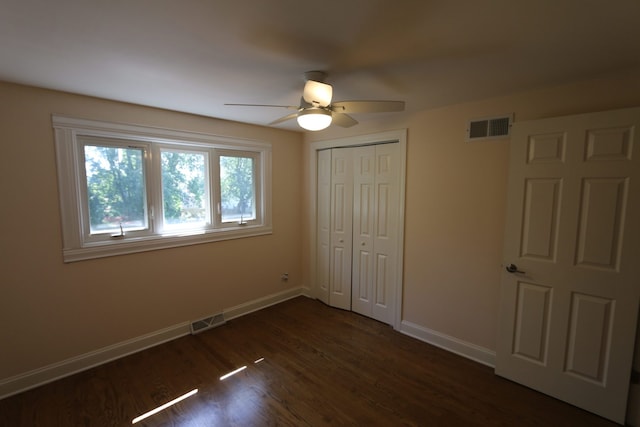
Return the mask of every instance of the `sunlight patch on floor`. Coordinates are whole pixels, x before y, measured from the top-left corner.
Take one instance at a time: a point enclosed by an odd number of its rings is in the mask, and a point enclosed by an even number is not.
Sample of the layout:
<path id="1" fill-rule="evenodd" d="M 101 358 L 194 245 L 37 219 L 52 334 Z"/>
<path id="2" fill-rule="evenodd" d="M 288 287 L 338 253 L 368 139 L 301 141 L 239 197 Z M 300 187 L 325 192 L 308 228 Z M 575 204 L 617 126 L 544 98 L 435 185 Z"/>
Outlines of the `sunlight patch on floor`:
<path id="1" fill-rule="evenodd" d="M 221 381 L 226 379 L 242 371 L 248 367 L 246 365 L 237 369 L 222 376 L 220 378 Z"/>
<path id="2" fill-rule="evenodd" d="M 191 396 L 195 395 L 198 391 L 198 389 L 195 389 L 179 397 L 156 408 L 144 414 L 137 417 L 132 420 L 132 424 L 135 424 L 175 404 Z"/>
<path id="3" fill-rule="evenodd" d="M 195 389 L 179 397 L 156 408 L 148 412 L 137 417 L 132 420 L 132 424 L 135 424 L 145 419 L 186 399 L 191 396 L 195 395 L 198 391 L 198 389 Z M 222 381 L 240 372 L 244 371 L 248 367 L 245 365 L 239 368 L 232 371 L 220 377 L 219 380 Z M 260 357 L 253 362 L 255 364 L 261 363 L 265 360 L 264 357 Z"/>

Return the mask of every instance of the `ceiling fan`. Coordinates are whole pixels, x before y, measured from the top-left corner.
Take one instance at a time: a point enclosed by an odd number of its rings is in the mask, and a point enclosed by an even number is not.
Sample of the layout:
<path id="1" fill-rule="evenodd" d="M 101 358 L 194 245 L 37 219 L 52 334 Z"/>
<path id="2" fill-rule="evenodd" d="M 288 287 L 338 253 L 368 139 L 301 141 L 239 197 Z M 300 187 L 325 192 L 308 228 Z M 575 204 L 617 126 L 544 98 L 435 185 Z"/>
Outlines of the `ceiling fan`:
<path id="1" fill-rule="evenodd" d="M 290 106 L 259 104 L 224 104 L 230 106 L 276 107 L 298 110 L 268 124 L 273 125 L 296 118 L 299 125 L 306 130 L 315 131 L 325 129 L 332 123 L 342 127 L 350 127 L 359 123 L 348 114 L 361 113 L 394 112 L 403 111 L 405 106 L 404 101 L 344 101 L 332 102 L 333 89 L 331 85 L 324 82 L 327 75 L 324 71 L 310 71 L 305 73 L 306 81 L 301 99 L 300 106 Z"/>

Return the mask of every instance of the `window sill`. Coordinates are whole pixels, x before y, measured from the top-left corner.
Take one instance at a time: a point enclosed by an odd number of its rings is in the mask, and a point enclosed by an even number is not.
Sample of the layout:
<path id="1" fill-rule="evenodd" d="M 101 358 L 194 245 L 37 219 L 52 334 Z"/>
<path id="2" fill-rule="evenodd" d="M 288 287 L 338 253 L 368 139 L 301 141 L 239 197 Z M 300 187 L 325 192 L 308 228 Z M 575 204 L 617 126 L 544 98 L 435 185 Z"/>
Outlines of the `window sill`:
<path id="1" fill-rule="evenodd" d="M 242 238 L 272 234 L 272 227 L 257 225 L 246 225 L 246 226 L 203 231 L 187 231 L 164 236 L 153 236 L 133 238 L 124 241 L 120 239 L 109 241 L 86 243 L 80 248 L 63 248 L 64 263 L 121 255 L 207 243 Z"/>

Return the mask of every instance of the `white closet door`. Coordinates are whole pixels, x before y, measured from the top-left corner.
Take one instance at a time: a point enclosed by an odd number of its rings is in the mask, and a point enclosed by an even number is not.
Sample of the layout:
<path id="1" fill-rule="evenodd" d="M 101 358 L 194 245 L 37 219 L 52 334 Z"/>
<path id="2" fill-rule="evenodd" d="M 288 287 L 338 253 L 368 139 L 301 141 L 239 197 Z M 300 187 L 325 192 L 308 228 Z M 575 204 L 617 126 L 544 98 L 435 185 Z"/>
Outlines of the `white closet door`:
<path id="1" fill-rule="evenodd" d="M 372 296 L 371 317 L 375 319 L 393 325 L 396 303 L 395 299 L 397 286 L 396 279 L 396 273 L 398 256 L 398 226 L 400 219 L 400 153 L 399 144 L 383 144 L 375 146 L 375 178 L 373 240 L 374 257 L 373 264 Z"/>
<path id="2" fill-rule="evenodd" d="M 318 151 L 317 158 L 317 254 L 316 271 L 317 293 L 316 297 L 326 304 L 329 304 L 330 272 L 330 261 L 331 253 L 330 242 L 331 232 L 330 228 L 331 206 L 331 150 Z"/>
<path id="3" fill-rule="evenodd" d="M 374 268 L 374 238 L 375 204 L 375 165 L 376 151 L 375 146 L 358 147 L 354 152 L 353 195 L 353 260 L 352 291 L 352 311 L 372 317 Z"/>
<path id="4" fill-rule="evenodd" d="M 395 311 L 396 269 L 398 246 L 397 228 L 399 219 L 400 205 L 399 189 L 400 185 L 400 155 L 399 144 L 382 144 L 382 145 L 354 148 L 353 245 L 352 310 L 359 313 L 389 324 L 393 323 Z"/>
<path id="5" fill-rule="evenodd" d="M 351 288 L 352 256 L 353 170 L 352 149 L 346 148 L 344 149 L 332 149 L 331 154 L 331 192 L 330 239 L 330 252 L 329 304 L 335 307 L 351 310 Z"/>

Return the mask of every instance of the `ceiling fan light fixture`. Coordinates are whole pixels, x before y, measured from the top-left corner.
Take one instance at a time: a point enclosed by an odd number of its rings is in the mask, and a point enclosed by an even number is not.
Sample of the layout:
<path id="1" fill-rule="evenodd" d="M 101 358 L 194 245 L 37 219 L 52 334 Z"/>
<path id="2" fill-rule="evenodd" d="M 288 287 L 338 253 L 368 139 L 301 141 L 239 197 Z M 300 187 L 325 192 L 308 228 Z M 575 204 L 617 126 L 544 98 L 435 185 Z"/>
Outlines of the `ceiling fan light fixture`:
<path id="1" fill-rule="evenodd" d="M 320 108 L 309 108 L 299 112 L 297 119 L 298 124 L 304 129 L 311 131 L 318 131 L 326 128 L 332 123 L 332 116 L 330 111 Z"/>

